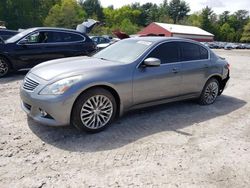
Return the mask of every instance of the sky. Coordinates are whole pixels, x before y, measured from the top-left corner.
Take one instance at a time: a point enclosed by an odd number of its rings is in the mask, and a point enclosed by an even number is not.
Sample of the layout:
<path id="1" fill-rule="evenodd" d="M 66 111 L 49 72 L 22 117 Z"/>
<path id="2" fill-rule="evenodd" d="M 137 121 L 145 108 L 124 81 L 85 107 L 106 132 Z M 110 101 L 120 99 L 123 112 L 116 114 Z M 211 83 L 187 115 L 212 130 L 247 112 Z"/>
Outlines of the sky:
<path id="1" fill-rule="evenodd" d="M 191 9 L 191 13 L 198 11 L 199 11 L 206 6 L 208 6 L 212 8 L 215 13 L 219 14 L 226 10 L 230 11 L 232 13 L 240 9 L 244 9 L 249 11 L 250 13 L 250 0 L 185 0 L 189 5 Z M 112 5 L 116 8 L 118 8 L 124 5 L 130 4 L 136 2 L 140 2 L 138 3 L 143 4 L 149 2 L 159 4 L 163 2 L 163 0 L 116 0 L 100 0 L 102 6 L 106 7 L 110 5 Z"/>

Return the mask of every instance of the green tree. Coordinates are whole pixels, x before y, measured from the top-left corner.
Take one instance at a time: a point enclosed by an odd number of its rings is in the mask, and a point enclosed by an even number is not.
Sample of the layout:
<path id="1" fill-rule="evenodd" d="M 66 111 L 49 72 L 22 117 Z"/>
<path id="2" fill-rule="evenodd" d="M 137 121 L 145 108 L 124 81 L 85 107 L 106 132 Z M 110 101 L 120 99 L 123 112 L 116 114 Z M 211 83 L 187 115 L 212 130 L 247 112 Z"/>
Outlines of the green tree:
<path id="1" fill-rule="evenodd" d="M 6 22 L 6 26 L 11 29 L 26 28 L 38 26 L 41 26 L 51 7 L 52 6 L 60 1 L 61 0 L 8 0 L 1 0 L 0 3 L 0 20 L 2 20 Z"/>
<path id="2" fill-rule="evenodd" d="M 202 11 L 200 17 L 201 15 L 201 22 L 200 27 L 205 30 L 215 35 L 215 40 L 220 40 L 220 25 L 218 23 L 217 16 L 210 7 L 205 7 Z"/>
<path id="3" fill-rule="evenodd" d="M 80 4 L 86 12 L 87 16 L 87 18 L 91 18 L 96 19 L 99 21 L 103 21 L 104 19 L 104 17 L 103 8 L 102 8 L 99 0 L 80 0 L 79 2 Z"/>
<path id="4" fill-rule="evenodd" d="M 230 26 L 228 23 L 225 23 L 221 26 L 220 31 L 220 39 L 223 41 L 229 41 L 233 42 L 234 40 L 235 34 L 235 30 L 231 27 Z"/>
<path id="5" fill-rule="evenodd" d="M 76 28 L 77 24 L 82 23 L 84 20 L 86 16 L 86 14 L 85 12 L 78 3 L 74 0 L 62 0 L 61 2 L 53 6 L 49 12 L 49 13 L 44 22 L 44 25 L 47 26 L 59 27 L 72 28 Z"/>
<path id="6" fill-rule="evenodd" d="M 133 24 L 129 19 L 125 19 L 121 22 L 120 29 L 121 31 L 125 32 L 130 35 L 131 34 L 136 34 L 134 33 L 138 32 L 139 27 L 135 24 Z"/>
<path id="7" fill-rule="evenodd" d="M 186 17 L 188 12 L 190 12 L 190 8 L 188 4 L 184 1 L 180 0 L 172 0 L 169 4 L 169 14 L 170 18 L 172 18 L 174 22 L 174 23 L 178 23 L 178 22 Z"/>
<path id="8" fill-rule="evenodd" d="M 116 9 L 105 8 L 104 10 L 105 20 L 106 26 L 111 28 L 112 30 L 121 29 L 121 27 L 125 28 L 125 23 L 129 24 L 129 27 L 132 27 L 133 24 L 133 28 L 138 28 L 137 24 L 136 24 L 141 13 L 139 10 L 133 9 L 132 10 L 131 6 L 123 6 L 122 8 Z M 131 31 L 134 30 L 135 32 L 135 29 L 128 29 Z M 129 32 L 129 34 L 133 34 L 131 33 Z"/>
<path id="9" fill-rule="evenodd" d="M 249 12 L 246 10 L 239 10 L 234 13 L 234 14 L 237 19 L 237 20 L 241 21 L 243 25 L 246 23 L 247 23 L 247 21 L 249 18 Z"/>
<path id="10" fill-rule="evenodd" d="M 159 8 L 156 4 L 150 3 L 146 3 L 142 5 L 139 4 L 139 3 L 135 3 L 131 5 L 131 8 L 134 10 L 138 10 L 142 13 L 138 16 L 138 19 L 137 24 L 141 26 L 146 26 L 152 22 L 158 21 L 160 16 L 161 12 Z"/>
<path id="11" fill-rule="evenodd" d="M 202 8 L 201 19 L 201 28 L 207 31 L 211 31 L 210 32 L 214 29 L 212 27 L 211 16 L 213 13 L 212 9 L 208 7 L 207 7 L 203 9 Z"/>
<path id="12" fill-rule="evenodd" d="M 249 17 L 248 15 L 248 11 L 244 10 L 240 10 L 236 11 L 233 15 L 230 15 L 228 22 L 232 28 L 233 27 L 236 30 L 243 30 L 244 25 L 246 25 Z"/>
<path id="13" fill-rule="evenodd" d="M 229 19 L 230 13 L 229 11 L 225 11 L 220 15 L 219 16 L 219 22 L 222 26 L 224 23 L 227 23 Z"/>
<path id="14" fill-rule="evenodd" d="M 186 24 L 189 25 L 200 27 L 201 27 L 201 17 L 199 13 L 194 13 L 190 15 L 189 15 L 187 19 Z"/>
<path id="15" fill-rule="evenodd" d="M 164 0 L 162 4 L 160 4 L 159 9 L 159 22 L 173 23 L 173 20 L 170 18 L 169 13 L 169 8 L 168 1 L 166 0 Z"/>
<path id="16" fill-rule="evenodd" d="M 250 20 L 247 25 L 245 25 L 243 33 L 241 38 L 240 41 L 245 42 L 250 42 Z"/>

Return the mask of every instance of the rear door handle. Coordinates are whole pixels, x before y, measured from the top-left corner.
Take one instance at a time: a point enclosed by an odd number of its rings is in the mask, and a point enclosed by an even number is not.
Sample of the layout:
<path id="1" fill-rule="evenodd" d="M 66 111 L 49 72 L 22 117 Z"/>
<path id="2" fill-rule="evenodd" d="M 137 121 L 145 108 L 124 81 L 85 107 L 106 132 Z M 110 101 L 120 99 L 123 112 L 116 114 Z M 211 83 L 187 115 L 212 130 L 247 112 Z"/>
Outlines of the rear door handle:
<path id="1" fill-rule="evenodd" d="M 173 68 L 172 71 L 174 73 L 178 73 L 179 72 L 177 68 Z"/>
<path id="2" fill-rule="evenodd" d="M 204 68 L 209 68 L 209 65 L 207 64 L 203 65 L 206 67 Z"/>

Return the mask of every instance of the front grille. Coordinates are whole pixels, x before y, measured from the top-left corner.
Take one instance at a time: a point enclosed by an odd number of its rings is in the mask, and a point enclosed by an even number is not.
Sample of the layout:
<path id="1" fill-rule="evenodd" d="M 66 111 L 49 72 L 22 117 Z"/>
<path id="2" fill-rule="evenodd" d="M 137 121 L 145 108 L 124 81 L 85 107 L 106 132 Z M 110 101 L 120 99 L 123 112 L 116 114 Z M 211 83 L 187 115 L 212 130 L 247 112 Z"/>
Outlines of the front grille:
<path id="1" fill-rule="evenodd" d="M 25 90 L 32 91 L 39 85 L 39 83 L 27 77 L 25 77 L 23 85 L 23 87 Z"/>

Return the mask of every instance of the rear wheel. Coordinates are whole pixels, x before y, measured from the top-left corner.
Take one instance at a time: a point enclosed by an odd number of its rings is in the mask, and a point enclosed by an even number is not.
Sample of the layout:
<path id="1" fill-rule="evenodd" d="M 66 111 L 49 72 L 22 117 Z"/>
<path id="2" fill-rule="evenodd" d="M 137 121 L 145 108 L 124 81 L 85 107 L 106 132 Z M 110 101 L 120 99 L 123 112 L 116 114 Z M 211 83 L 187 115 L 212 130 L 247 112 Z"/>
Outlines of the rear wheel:
<path id="1" fill-rule="evenodd" d="M 219 83 L 217 79 L 213 78 L 209 80 L 208 80 L 203 89 L 203 90 L 199 99 L 199 103 L 202 105 L 208 105 L 214 103 L 214 102 L 216 99 L 218 95 L 219 91 Z"/>
<path id="2" fill-rule="evenodd" d="M 6 75 L 10 72 L 10 65 L 7 59 L 3 57 L 0 56 L 0 77 L 4 77 Z"/>
<path id="3" fill-rule="evenodd" d="M 87 91 L 80 96 L 75 103 L 74 107 L 73 108 L 71 120 L 72 123 L 77 129 L 86 131 L 94 133 L 94 132 L 98 132 L 106 128 L 114 119 L 116 113 L 117 107 L 115 99 L 112 94 L 108 91 L 104 89 L 100 88 L 96 88 Z"/>

